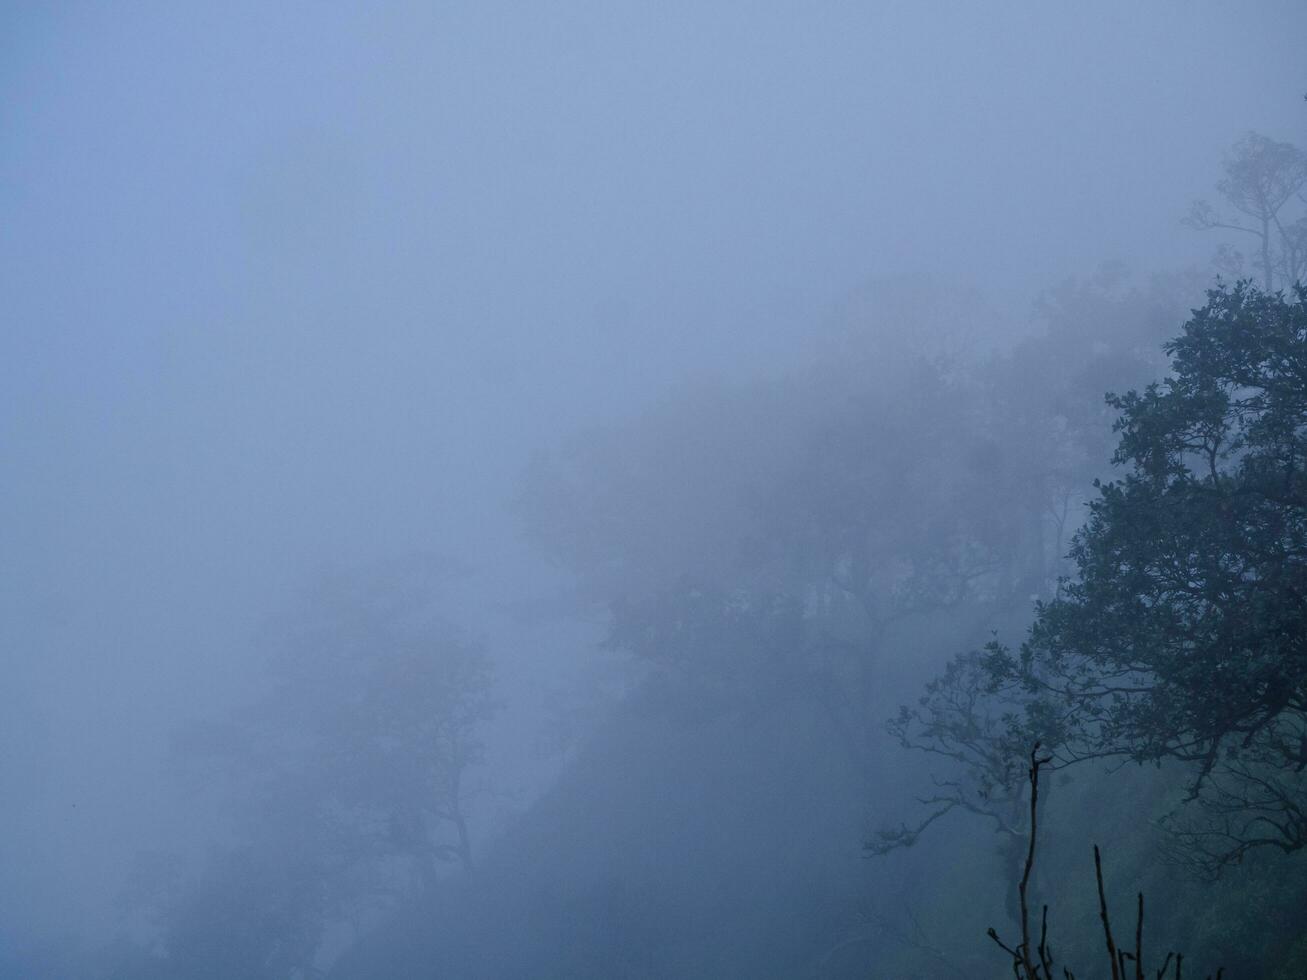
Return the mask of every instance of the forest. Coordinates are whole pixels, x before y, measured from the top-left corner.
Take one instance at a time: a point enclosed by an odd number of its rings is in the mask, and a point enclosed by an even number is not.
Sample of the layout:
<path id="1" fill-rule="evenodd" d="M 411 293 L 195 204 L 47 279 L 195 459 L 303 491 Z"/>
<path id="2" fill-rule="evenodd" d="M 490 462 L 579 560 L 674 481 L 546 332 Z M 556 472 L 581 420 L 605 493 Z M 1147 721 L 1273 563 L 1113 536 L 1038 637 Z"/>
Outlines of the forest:
<path id="1" fill-rule="evenodd" d="M 1210 5 L 1152 11 L 1130 31 L 1131 6 L 1034 15 L 1032 41 L 953 6 L 933 13 L 771 10 L 744 32 L 742 10 L 632 14 L 567 3 L 544 12 L 392 9 L 373 15 L 304 8 L 13 15 L 6 74 L 38 94 L 4 128 L 7 284 L 14 326 L 2 347 L 7 470 L 0 741 L 0 978 L 103 980 L 391 980 L 395 978 L 1291 978 L 1307 977 L 1307 104 L 1299 54 L 1305 11 L 1268 2 L 1244 20 Z M 944 111 L 954 56 L 983 95 Z M 1082 83 L 1073 59 L 1106 50 L 1100 88 Z M 1196 49 L 1229 56 L 1197 82 Z M 1148 68 L 1150 38 L 1185 40 Z M 1016 121 L 984 92 L 1028 99 Z M 880 125 L 844 136 L 845 112 Z M 1023 145 L 1048 185 L 1024 178 Z"/>

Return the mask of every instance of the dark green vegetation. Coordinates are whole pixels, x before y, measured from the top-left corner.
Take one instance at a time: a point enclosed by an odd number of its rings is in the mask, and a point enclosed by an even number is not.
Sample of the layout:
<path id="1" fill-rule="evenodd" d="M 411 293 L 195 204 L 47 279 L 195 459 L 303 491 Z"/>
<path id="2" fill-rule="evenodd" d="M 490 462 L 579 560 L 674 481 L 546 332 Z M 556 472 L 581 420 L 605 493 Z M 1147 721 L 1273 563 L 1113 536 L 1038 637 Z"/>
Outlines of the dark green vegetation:
<path id="1" fill-rule="evenodd" d="M 931 808 L 918 824 L 882 832 L 871 848 L 882 853 L 912 843 L 935 821 L 957 807 L 990 817 L 1002 831 L 1029 842 L 1024 783 L 1013 761 L 1020 745 L 1043 741 L 1054 768 L 1101 769 L 1103 763 L 1150 763 L 1151 778 L 1121 800 L 1158 825 L 1139 829 L 1170 861 L 1152 873 L 1166 881 L 1183 870 L 1212 880 L 1211 905 L 1247 888 L 1277 896 L 1268 909 L 1292 909 L 1305 888 L 1299 851 L 1307 844 L 1307 718 L 1307 296 L 1299 285 L 1288 297 L 1243 284 L 1215 289 L 1165 349 L 1172 360 L 1171 375 L 1139 392 L 1109 397 L 1120 439 L 1114 462 L 1126 468 L 1123 478 L 1096 484 L 1088 519 L 1069 549 L 1076 571 L 1039 604 L 1027 638 L 1015 652 L 998 641 L 953 661 L 914 708 L 904 709 L 891 727 L 904 745 L 944 756 L 956 765 L 925 800 Z M 1185 902 L 1173 900 L 1169 922 L 1192 936 L 1208 959 L 1237 960 L 1236 974 L 1292 976 L 1300 955 L 1277 945 L 1257 949 L 1221 930 L 1222 945 L 1184 927 Z M 1088 806 L 1099 793 L 1118 798 L 1120 778 L 1094 774 L 1088 786 L 1075 784 L 1066 791 Z M 1025 944 L 1017 966 L 1034 977 L 1033 945 Z M 1291 915 L 1280 929 L 1301 936 L 1304 921 Z M 1010 876 L 1019 864 L 1015 843 L 1006 850 Z M 1089 840 L 1102 830 L 1072 823 Z"/>
<path id="2" fill-rule="evenodd" d="M 1307 766 L 1307 305 L 1300 289 L 1293 302 L 1240 287 L 1218 290 L 1169 345 L 1174 375 L 1164 383 L 1110 401 L 1121 413 L 1116 461 L 1131 467 L 1124 479 L 1104 485 L 1071 551 L 1078 573 L 1053 600 L 1042 605 L 1019 662 L 999 656 L 993 666 L 1015 675 L 1038 696 L 1027 710 L 1068 759 L 1121 756 L 1140 762 L 1174 758 L 1194 765 L 1190 791 L 1203 817 L 1179 833 L 1213 872 L 1262 846 L 1293 852 L 1307 845 L 1307 788 L 1298 776 Z"/>

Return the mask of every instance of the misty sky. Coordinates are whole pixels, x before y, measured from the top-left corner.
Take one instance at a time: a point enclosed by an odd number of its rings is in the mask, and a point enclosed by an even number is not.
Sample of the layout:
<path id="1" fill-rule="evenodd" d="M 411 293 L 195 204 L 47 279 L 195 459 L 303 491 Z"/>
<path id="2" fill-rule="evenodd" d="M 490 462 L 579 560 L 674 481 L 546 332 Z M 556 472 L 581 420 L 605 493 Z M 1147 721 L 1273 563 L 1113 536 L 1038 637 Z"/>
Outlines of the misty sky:
<path id="1" fill-rule="evenodd" d="M 135 848 L 179 831 L 162 770 L 169 728 L 238 698 L 251 687 L 249 635 L 320 569 L 419 549 L 458 557 L 477 570 L 467 625 L 494 634 L 493 602 L 529 590 L 536 573 L 503 506 L 528 455 L 582 426 L 631 413 L 685 378 L 775 371 L 869 281 L 904 276 L 981 287 L 1020 331 L 1037 291 L 1115 257 L 1158 270 L 1206 258 L 1215 243 L 1179 226 L 1190 199 L 1211 193 L 1224 149 L 1248 128 L 1300 142 L 1306 126 L 1302 1 L 1129 3 L 292 3 L 7 5 L 0 15 L 0 646 L 0 919 L 91 930 L 107 921 L 114 877 Z M 548 650 L 498 650 L 509 669 L 548 673 Z"/>

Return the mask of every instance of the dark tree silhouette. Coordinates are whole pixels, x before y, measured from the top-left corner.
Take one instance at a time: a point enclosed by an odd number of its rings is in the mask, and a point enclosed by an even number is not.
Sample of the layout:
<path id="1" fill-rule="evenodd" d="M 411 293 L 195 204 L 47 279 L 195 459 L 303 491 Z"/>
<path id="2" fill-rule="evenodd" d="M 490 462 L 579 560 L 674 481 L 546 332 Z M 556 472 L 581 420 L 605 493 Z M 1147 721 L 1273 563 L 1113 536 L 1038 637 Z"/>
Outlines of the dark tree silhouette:
<path id="1" fill-rule="evenodd" d="M 1112 756 L 1143 762 L 1174 758 L 1193 766 L 1189 808 L 1177 828 L 1213 869 L 1240 859 L 1250 848 L 1273 846 L 1289 852 L 1307 844 L 1307 786 L 1302 775 L 1307 768 L 1307 292 L 1298 287 L 1292 300 L 1242 284 L 1216 289 L 1168 348 L 1174 375 L 1159 384 L 1109 400 L 1121 412 L 1116 462 L 1130 467 L 1123 479 L 1101 485 L 1088 522 L 1071 549 L 1078 572 L 1051 601 L 1038 605 L 1036 622 L 1019 655 L 1001 650 L 988 661 L 997 681 L 1018 681 L 1029 693 L 1025 723 L 1030 736 L 1052 744 L 1058 762 Z"/>

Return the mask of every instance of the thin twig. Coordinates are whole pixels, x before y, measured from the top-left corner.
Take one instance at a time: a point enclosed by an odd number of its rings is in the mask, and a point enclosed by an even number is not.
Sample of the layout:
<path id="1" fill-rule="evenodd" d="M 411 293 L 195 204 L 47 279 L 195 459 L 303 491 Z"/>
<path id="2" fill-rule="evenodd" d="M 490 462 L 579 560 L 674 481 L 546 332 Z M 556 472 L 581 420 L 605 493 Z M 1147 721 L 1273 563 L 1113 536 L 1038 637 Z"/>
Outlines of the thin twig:
<path id="1" fill-rule="evenodd" d="M 1112 972 L 1112 980 L 1122 980 L 1116 949 L 1111 930 L 1103 882 L 1100 851 L 1098 845 L 1093 848 L 1100 909 L 1100 917 L 1103 924 L 1108 954 Z"/>
<path id="2" fill-rule="evenodd" d="M 1145 980 L 1142 953 L 1142 939 L 1144 916 L 1144 899 L 1143 892 L 1138 892 L 1138 911 L 1136 928 L 1134 957 L 1135 961 L 1135 980 Z"/>

